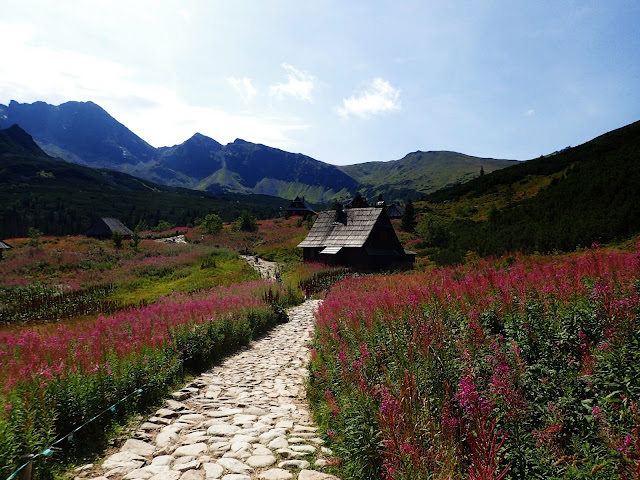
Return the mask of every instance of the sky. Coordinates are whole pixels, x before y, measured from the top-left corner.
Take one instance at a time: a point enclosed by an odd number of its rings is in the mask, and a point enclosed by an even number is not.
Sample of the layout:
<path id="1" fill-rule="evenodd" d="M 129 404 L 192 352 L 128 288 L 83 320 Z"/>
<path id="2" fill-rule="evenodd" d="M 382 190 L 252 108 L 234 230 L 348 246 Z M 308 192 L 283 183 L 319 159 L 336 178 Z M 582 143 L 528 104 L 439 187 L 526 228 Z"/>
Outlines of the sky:
<path id="1" fill-rule="evenodd" d="M 25 0 L 0 2 L 0 103 L 42 101 L 55 105 L 69 101 L 93 101 L 154 147 L 180 144 L 198 132 L 225 144 L 238 138 L 310 156 L 336 165 L 395 160 L 417 150 L 450 150 L 481 157 L 526 160 L 579 144 L 640 119 L 640 2 L 636 0 L 439 0 L 224 0 Z"/>

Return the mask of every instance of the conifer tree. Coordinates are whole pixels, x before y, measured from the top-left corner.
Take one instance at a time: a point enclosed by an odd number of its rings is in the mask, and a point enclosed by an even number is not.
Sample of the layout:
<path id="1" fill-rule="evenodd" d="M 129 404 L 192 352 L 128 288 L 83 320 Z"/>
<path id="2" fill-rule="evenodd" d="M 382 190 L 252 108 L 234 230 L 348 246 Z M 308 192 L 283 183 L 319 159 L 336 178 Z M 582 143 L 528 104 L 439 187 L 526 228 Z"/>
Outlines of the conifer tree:
<path id="1" fill-rule="evenodd" d="M 403 231 L 409 232 L 413 232 L 416 226 L 415 211 L 412 201 L 409 199 L 405 207 L 400 226 Z"/>

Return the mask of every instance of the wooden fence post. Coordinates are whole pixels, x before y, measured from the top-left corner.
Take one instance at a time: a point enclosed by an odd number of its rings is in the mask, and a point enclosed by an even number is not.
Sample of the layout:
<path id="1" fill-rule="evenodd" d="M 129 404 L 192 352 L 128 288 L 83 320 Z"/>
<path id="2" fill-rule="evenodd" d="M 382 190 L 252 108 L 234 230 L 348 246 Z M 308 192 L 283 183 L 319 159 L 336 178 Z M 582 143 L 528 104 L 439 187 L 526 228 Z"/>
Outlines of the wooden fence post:
<path id="1" fill-rule="evenodd" d="M 20 465 L 26 465 L 18 472 L 18 480 L 31 480 L 33 463 L 31 462 L 35 455 L 29 454 L 21 457 L 20 461 Z"/>

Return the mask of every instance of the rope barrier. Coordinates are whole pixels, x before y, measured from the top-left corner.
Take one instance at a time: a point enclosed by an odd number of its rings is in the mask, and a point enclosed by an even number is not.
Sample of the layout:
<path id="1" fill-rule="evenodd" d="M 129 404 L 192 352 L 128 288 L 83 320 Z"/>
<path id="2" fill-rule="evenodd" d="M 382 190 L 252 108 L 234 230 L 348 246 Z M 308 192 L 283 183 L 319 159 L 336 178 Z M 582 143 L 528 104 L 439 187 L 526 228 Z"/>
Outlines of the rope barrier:
<path id="1" fill-rule="evenodd" d="M 143 387 L 147 387 L 148 384 L 144 384 L 143 386 L 138 388 L 98 414 L 91 418 L 81 425 L 66 435 L 55 441 L 49 446 L 38 453 L 26 456 L 30 458 L 24 463 L 5 480 L 13 480 L 18 476 L 20 472 L 33 462 L 37 457 L 47 457 L 51 455 L 55 446 L 67 439 L 71 439 L 75 433 L 90 423 L 94 421 L 106 413 L 109 412 L 116 413 L 116 406 L 135 394 L 139 394 L 143 392 Z"/>

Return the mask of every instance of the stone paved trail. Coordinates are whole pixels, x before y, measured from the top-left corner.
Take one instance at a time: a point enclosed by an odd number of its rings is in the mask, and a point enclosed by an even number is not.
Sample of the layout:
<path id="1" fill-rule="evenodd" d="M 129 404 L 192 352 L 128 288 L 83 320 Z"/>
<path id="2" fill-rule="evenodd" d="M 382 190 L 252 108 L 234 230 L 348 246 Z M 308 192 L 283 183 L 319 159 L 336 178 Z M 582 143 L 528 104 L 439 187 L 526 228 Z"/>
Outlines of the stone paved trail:
<path id="1" fill-rule="evenodd" d="M 256 256 L 246 255 L 240 255 L 240 258 L 242 258 L 253 268 L 260 273 L 262 277 L 271 280 L 276 280 L 276 273 L 279 265 L 275 262 L 268 261 L 260 258 Z"/>
<path id="2" fill-rule="evenodd" d="M 105 459 L 101 465 L 87 465 L 76 470 L 77 477 L 105 480 L 207 480 L 211 479 L 234 480 L 287 480 L 338 480 L 321 471 L 331 453 L 317 434 L 304 399 L 304 380 L 307 374 L 308 343 L 314 324 L 313 314 L 320 301 L 310 300 L 289 310 L 290 322 L 281 325 L 243 350 L 197 378 L 177 392 L 126 441 L 118 452 Z"/>

